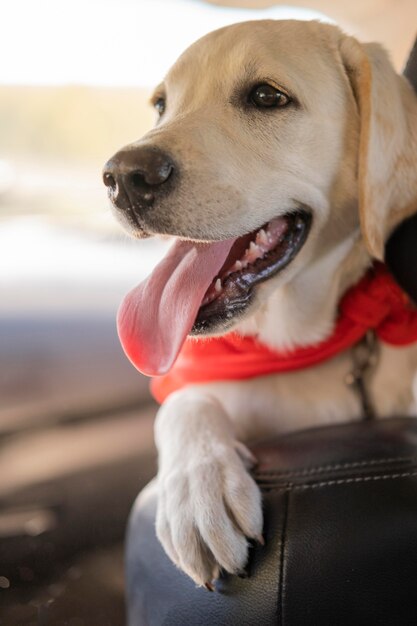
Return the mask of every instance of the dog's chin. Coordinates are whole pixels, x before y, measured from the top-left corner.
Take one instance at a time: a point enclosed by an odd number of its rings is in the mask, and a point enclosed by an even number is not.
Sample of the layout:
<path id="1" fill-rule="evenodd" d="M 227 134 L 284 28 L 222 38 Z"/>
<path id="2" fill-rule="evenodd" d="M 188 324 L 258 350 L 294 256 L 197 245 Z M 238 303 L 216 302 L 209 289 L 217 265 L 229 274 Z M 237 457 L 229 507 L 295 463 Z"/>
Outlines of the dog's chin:
<path id="1" fill-rule="evenodd" d="M 229 331 L 256 306 L 256 293 L 259 285 L 276 276 L 291 264 L 300 251 L 308 237 L 312 222 L 311 212 L 303 209 L 287 214 L 269 222 L 259 229 L 237 239 L 219 273 L 213 281 L 206 293 L 191 331 L 191 336 L 208 335 L 219 335 Z"/>

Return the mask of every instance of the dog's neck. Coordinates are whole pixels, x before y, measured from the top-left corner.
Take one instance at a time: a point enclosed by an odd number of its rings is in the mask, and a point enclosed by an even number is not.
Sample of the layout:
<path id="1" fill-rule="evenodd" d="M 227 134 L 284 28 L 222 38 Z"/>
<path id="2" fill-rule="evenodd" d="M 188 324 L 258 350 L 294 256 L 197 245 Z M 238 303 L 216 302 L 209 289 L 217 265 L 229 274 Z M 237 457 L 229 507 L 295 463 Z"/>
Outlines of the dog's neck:
<path id="1" fill-rule="evenodd" d="M 258 337 L 260 341 L 276 349 L 292 349 L 298 346 L 313 345 L 327 338 L 332 332 L 337 315 L 338 304 L 344 292 L 364 275 L 371 262 L 358 232 L 340 242 L 338 246 L 297 274 L 291 281 L 272 293 L 261 308 L 251 317 L 239 324 L 236 329 L 239 333 Z"/>

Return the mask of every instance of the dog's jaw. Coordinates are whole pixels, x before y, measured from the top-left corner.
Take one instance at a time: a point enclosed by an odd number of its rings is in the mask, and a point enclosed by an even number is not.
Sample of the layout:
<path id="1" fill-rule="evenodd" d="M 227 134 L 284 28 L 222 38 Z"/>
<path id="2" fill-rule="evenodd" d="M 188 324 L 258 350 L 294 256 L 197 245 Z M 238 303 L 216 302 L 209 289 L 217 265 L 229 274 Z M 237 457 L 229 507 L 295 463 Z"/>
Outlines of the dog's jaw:
<path id="1" fill-rule="evenodd" d="M 237 241 L 219 274 L 215 276 L 203 300 L 191 332 L 192 335 L 208 335 L 226 332 L 250 312 L 256 296 L 257 286 L 280 274 L 291 263 L 301 250 L 310 232 L 312 217 L 310 212 L 304 210 L 276 218 L 257 231 Z M 239 256 L 239 243 L 243 244 L 244 254 Z M 236 251 L 233 255 L 236 246 L 239 259 L 235 260 Z"/>
<path id="2" fill-rule="evenodd" d="M 317 261 L 314 250 L 320 239 L 320 234 L 312 233 L 303 252 L 288 269 L 285 283 L 279 282 L 279 277 L 260 286 L 258 306 L 247 316 L 238 322 L 235 329 L 239 334 L 259 337 L 259 341 L 274 349 L 290 351 L 298 347 L 313 345 L 322 341 L 331 334 L 337 315 L 338 303 L 345 292 L 363 276 L 372 262 L 360 236 L 359 227 L 343 239 Z"/>

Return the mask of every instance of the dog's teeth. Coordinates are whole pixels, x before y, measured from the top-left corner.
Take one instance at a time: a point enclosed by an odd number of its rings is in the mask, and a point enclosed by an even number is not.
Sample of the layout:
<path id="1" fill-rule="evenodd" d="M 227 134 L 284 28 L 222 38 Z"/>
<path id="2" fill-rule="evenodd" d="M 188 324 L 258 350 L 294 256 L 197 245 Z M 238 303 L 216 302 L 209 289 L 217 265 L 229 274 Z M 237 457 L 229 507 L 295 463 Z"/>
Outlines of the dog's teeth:
<path id="1" fill-rule="evenodd" d="M 222 287 L 221 280 L 222 279 L 218 278 L 215 283 L 215 290 L 218 294 L 219 293 L 222 291 Z"/>
<path id="2" fill-rule="evenodd" d="M 250 244 L 249 248 L 249 252 L 259 253 L 259 247 L 255 242 L 251 241 Z"/>
<path id="3" fill-rule="evenodd" d="M 242 268 L 242 264 L 240 260 L 237 260 L 231 267 L 229 271 L 228 270 L 224 277 L 226 278 L 236 271 L 240 271 Z"/>
<path id="4" fill-rule="evenodd" d="M 266 233 L 264 229 L 262 229 L 258 232 L 257 239 L 262 244 L 267 244 L 268 242 L 268 238 Z"/>

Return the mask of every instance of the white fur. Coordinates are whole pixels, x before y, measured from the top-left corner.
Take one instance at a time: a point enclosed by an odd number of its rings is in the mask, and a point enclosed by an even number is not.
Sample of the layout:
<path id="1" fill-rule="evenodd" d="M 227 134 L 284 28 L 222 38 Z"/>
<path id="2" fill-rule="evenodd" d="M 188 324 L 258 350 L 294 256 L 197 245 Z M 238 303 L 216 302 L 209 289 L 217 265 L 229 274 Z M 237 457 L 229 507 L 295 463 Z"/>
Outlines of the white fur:
<path id="1" fill-rule="evenodd" d="M 373 255 L 380 256 L 384 238 L 400 218 L 416 209 L 417 106 L 410 88 L 401 77 L 396 76 L 384 52 L 377 46 L 363 46 L 334 27 L 318 23 L 265 21 L 241 24 L 212 33 L 193 45 L 179 60 L 157 91 L 167 93 L 167 109 L 156 128 L 134 146 L 150 144 L 169 149 L 183 168 L 183 179 L 175 196 L 160 201 L 149 216 L 148 230 L 197 239 L 225 238 L 244 234 L 303 203 L 313 212 L 313 227 L 306 243 L 296 258 L 282 273 L 257 287 L 255 302 L 234 328 L 242 334 L 257 334 L 265 344 L 277 348 L 309 345 L 327 337 L 334 325 L 339 297 L 367 271 Z M 262 531 L 261 494 L 247 471 L 251 456 L 242 442 L 325 423 L 335 423 L 361 418 L 361 407 L 355 394 L 343 381 L 353 365 L 348 351 L 317 367 L 293 373 L 256 378 L 242 382 L 225 382 L 189 387 L 172 395 L 159 411 L 156 423 L 156 441 L 159 453 L 157 534 L 170 558 L 201 586 L 217 576 L 220 568 L 233 573 L 244 567 L 247 556 L 247 538 L 260 538 Z M 405 411 L 411 404 L 412 375 L 417 365 L 417 349 L 382 346 L 370 389 L 380 418 Z M 248 112 L 233 103 L 238 87 L 248 80 L 272 80 L 296 97 L 300 106 L 270 113 Z M 396 133 L 397 119 L 401 119 L 401 133 Z"/>

